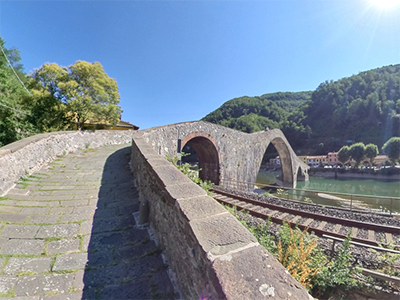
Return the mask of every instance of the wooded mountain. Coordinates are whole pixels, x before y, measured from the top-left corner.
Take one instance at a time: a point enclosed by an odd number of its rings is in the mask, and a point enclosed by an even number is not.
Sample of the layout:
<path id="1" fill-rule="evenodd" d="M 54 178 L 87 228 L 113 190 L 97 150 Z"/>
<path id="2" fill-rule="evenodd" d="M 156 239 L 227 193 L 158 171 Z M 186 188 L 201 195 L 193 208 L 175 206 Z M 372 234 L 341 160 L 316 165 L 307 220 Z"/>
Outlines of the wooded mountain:
<path id="1" fill-rule="evenodd" d="M 337 151 L 344 145 L 357 142 L 372 143 L 380 147 L 392 136 L 400 136 L 400 64 L 374 69 L 335 81 L 324 81 L 314 92 L 282 93 L 265 94 L 259 97 L 242 97 L 229 100 L 216 110 L 205 116 L 203 120 L 247 132 L 251 132 L 263 130 L 267 127 L 272 128 L 280 128 L 298 154 L 320 154 L 330 151 Z"/>
<path id="2" fill-rule="evenodd" d="M 306 101 L 311 99 L 311 92 L 299 92 L 295 93 L 287 92 L 283 93 L 280 92 L 276 93 L 265 94 L 261 96 L 250 97 L 246 96 L 230 100 L 224 103 L 221 107 L 204 117 L 203 120 L 250 133 L 256 131 L 265 130 L 266 127 L 273 128 L 281 127 L 279 126 L 280 121 L 287 118 L 290 112 Z"/>

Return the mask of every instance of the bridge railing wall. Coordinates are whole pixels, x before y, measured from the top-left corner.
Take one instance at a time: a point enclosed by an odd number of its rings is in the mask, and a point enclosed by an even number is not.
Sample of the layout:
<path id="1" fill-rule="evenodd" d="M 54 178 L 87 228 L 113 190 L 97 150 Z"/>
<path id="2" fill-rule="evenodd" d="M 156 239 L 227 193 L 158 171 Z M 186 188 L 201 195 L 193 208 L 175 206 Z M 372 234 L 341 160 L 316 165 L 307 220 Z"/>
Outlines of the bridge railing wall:
<path id="1" fill-rule="evenodd" d="M 270 297 L 277 299 L 310 299 L 306 291 L 284 268 L 280 263 L 261 246 L 245 227 L 202 189 L 191 181 L 173 165 L 155 151 L 145 140 L 142 133 L 136 132 L 133 138 L 131 156 L 131 166 L 142 202 L 148 201 L 150 223 L 158 238 L 161 247 L 168 260 L 168 264 L 172 271 L 183 299 L 264 299 Z"/>
<path id="2" fill-rule="evenodd" d="M 44 164 L 53 160 L 59 155 L 63 155 L 77 150 L 80 148 L 96 148 L 108 144 L 114 144 L 131 143 L 133 131 L 97 130 L 99 131 L 75 131 L 55 132 L 35 135 L 16 142 L 12 143 L 0 148 L 0 196 L 6 194 L 22 176 L 28 175 L 41 168 Z"/>

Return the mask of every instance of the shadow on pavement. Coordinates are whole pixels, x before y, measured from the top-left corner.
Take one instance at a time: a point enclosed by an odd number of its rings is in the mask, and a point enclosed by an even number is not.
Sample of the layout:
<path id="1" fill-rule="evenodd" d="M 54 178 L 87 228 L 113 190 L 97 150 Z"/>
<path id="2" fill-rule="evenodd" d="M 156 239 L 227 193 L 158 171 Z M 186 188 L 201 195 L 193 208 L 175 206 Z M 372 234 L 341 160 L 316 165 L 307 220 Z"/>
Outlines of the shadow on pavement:
<path id="1" fill-rule="evenodd" d="M 91 234 L 83 238 L 88 247 L 88 260 L 84 275 L 84 289 L 81 299 L 174 299 L 174 289 L 167 274 L 167 266 L 163 263 L 160 250 L 150 238 L 146 229 L 136 228 L 133 213 L 138 212 L 139 208 L 138 193 L 133 183 L 133 177 L 129 167 L 130 153 L 130 146 L 117 151 L 108 157 L 104 166 L 96 211 L 94 216 Z"/>

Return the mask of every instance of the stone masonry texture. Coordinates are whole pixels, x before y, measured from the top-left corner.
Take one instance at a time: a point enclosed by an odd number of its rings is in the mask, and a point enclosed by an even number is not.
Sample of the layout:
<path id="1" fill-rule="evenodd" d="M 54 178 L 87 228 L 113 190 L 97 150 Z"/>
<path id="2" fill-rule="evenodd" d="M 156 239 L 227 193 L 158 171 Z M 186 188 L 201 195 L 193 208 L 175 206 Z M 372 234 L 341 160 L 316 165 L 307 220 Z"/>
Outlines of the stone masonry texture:
<path id="1" fill-rule="evenodd" d="M 212 300 L 227 299 L 232 300 L 255 299 L 288 299 L 305 300 L 312 299 L 304 288 L 287 272 L 283 266 L 258 243 L 254 236 L 242 226 L 240 222 L 197 185 L 187 180 L 186 176 L 166 160 L 159 159 L 163 152 L 159 153 L 152 146 L 152 138 L 157 139 L 155 132 L 150 139 L 143 131 L 134 134 L 131 155 L 131 167 L 135 176 L 135 181 L 141 200 L 148 201 L 149 209 L 149 218 L 170 266 L 175 276 L 178 287 L 183 299 L 205 299 Z M 159 139 L 168 138 L 161 133 Z M 157 128 L 161 131 L 166 128 Z"/>
<path id="2" fill-rule="evenodd" d="M 168 125 L 140 131 L 146 145 L 140 144 L 141 150 L 150 147 L 162 157 L 168 156 L 172 157 L 177 154 L 177 142 L 178 138 L 182 140 L 182 148 L 187 142 L 192 145 L 199 157 L 200 167 L 204 173 L 205 179 L 210 180 L 217 184 L 240 189 L 253 189 L 254 185 L 265 151 L 270 143 L 274 145 L 282 161 L 283 181 L 295 187 L 297 180 L 297 175 L 300 171 L 308 179 L 308 166 L 297 157 L 282 132 L 278 129 L 249 134 L 207 122 L 195 121 Z"/>
<path id="3" fill-rule="evenodd" d="M 139 210 L 138 192 L 134 185 L 134 178 L 129 167 L 130 145 L 125 143 L 118 145 L 108 145 L 96 148 L 81 149 L 57 158 L 22 180 L 4 196 L 0 198 L 0 299 L 48 300 L 87 299 L 174 299 L 178 297 L 167 273 L 168 267 L 162 259 L 160 249 L 150 237 L 147 226 L 137 227 L 134 216 Z"/>
<path id="4" fill-rule="evenodd" d="M 77 131 L 55 132 L 35 135 L 16 142 L 12 143 L 0 148 L 0 196 L 4 195 L 9 189 L 13 187 L 14 183 L 22 177 L 28 175 L 41 168 L 44 164 L 53 160 L 59 155 L 64 155 L 71 152 L 74 152 L 79 149 L 96 148 L 104 145 L 115 144 L 122 144 L 131 142 L 132 131 L 97 130 L 99 131 Z M 54 191 L 57 187 L 52 188 Z"/>

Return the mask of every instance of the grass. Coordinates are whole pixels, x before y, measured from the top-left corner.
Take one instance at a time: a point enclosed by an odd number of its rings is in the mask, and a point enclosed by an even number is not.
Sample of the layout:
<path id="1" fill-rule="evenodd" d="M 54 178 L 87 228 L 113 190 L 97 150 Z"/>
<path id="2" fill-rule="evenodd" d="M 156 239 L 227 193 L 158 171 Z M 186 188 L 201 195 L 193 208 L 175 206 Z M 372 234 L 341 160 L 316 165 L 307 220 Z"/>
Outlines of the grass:
<path id="1" fill-rule="evenodd" d="M 75 273 L 81 270 L 79 269 L 70 269 L 66 270 L 54 271 L 54 273 L 59 274 L 68 274 Z"/>
<path id="2" fill-rule="evenodd" d="M 36 275 L 37 273 L 38 272 L 30 271 L 21 271 L 17 273 L 16 276 L 19 277 L 27 276 Z"/>
<path id="3" fill-rule="evenodd" d="M 16 292 L 15 294 L 14 288 L 12 289 L 6 293 L 0 293 L 0 297 L 8 297 L 12 298 L 16 297 Z"/>

